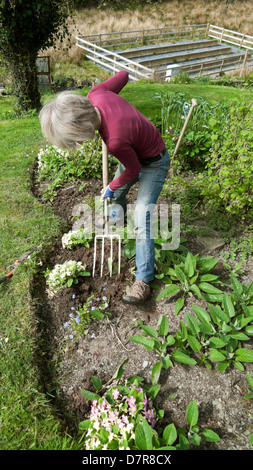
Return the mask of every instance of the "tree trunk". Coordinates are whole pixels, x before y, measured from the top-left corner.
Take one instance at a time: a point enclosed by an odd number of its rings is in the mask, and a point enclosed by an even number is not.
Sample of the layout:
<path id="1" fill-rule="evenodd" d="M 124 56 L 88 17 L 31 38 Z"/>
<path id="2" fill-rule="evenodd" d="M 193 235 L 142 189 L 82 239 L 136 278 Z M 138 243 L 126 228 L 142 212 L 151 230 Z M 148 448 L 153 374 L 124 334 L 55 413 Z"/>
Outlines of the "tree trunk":
<path id="1" fill-rule="evenodd" d="M 17 98 L 19 107 L 25 111 L 32 109 L 39 109 L 41 104 L 40 98 L 40 93 L 38 87 L 38 76 L 36 63 L 37 55 L 37 51 L 35 52 L 31 51 L 28 55 L 23 55 L 19 54 L 15 55 L 15 60 L 10 62 L 11 67 L 13 82 L 14 93 Z"/>

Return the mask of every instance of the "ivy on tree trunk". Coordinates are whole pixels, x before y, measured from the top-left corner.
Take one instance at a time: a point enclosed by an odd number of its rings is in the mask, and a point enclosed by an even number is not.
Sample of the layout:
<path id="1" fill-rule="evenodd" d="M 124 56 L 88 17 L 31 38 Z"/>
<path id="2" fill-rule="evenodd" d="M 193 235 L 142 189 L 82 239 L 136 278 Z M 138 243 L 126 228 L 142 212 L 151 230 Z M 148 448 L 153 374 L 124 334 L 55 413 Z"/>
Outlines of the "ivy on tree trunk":
<path id="1" fill-rule="evenodd" d="M 72 11 L 72 0 L 67 0 L 63 2 L 62 0 L 0 0 L 0 53 L 4 62 L 10 71 L 13 79 L 13 89 L 18 101 L 19 106 L 24 110 L 32 109 L 40 107 L 40 96 L 38 84 L 38 76 L 36 62 L 39 51 L 44 50 L 51 46 L 55 47 L 56 39 L 58 39 L 62 42 L 63 38 L 68 31 L 67 21 Z"/>

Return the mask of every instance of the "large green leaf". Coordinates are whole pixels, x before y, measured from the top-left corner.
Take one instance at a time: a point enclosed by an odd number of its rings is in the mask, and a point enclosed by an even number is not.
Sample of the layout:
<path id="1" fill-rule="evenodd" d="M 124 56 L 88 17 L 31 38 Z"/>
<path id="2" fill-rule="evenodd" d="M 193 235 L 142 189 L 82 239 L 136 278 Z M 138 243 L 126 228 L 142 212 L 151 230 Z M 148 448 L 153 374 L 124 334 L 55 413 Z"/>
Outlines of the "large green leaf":
<path id="1" fill-rule="evenodd" d="M 209 294 L 218 294 L 222 293 L 222 291 L 216 287 L 211 284 L 207 282 L 200 282 L 198 286 L 201 290 Z"/>
<path id="2" fill-rule="evenodd" d="M 183 271 L 179 266 L 175 265 L 174 267 L 176 274 L 177 278 L 181 283 L 182 285 L 185 282 L 186 278 L 186 277 Z"/>
<path id="3" fill-rule="evenodd" d="M 197 261 L 197 268 L 200 272 L 201 274 L 205 274 L 213 270 L 214 268 L 217 264 L 219 260 L 217 258 L 209 257 L 202 257 L 198 260 Z"/>
<path id="4" fill-rule="evenodd" d="M 92 380 L 93 384 L 95 387 L 98 392 L 100 390 L 102 386 L 102 382 L 100 378 L 96 376 L 92 376 Z"/>
<path id="5" fill-rule="evenodd" d="M 176 301 L 175 308 L 175 315 L 177 315 L 183 307 L 184 305 L 184 298 L 180 298 Z"/>
<path id="6" fill-rule="evenodd" d="M 171 445 L 174 443 L 177 438 L 177 431 L 174 424 L 172 422 L 170 425 L 166 426 L 163 432 L 163 439 L 166 445 Z"/>
<path id="7" fill-rule="evenodd" d="M 186 322 L 189 329 L 192 333 L 194 335 L 195 335 L 200 331 L 199 324 L 198 320 L 191 314 L 190 315 L 187 311 L 185 314 L 185 316 Z"/>
<path id="8" fill-rule="evenodd" d="M 201 348 L 202 347 L 200 343 L 196 338 L 197 337 L 191 336 L 193 335 L 188 335 L 188 341 L 189 345 L 192 349 L 193 351 L 198 352 Z"/>
<path id="9" fill-rule="evenodd" d="M 234 315 L 235 317 L 235 311 L 232 299 L 233 298 L 226 293 L 224 293 L 223 298 L 224 309 L 225 311 L 229 316 L 231 319 Z"/>
<path id="10" fill-rule="evenodd" d="M 186 417 L 188 424 L 192 427 L 196 425 L 198 421 L 198 408 L 196 400 L 188 404 L 186 412 Z"/>
<path id="11" fill-rule="evenodd" d="M 169 325 L 168 318 L 164 315 L 161 320 L 159 331 L 159 332 L 162 336 L 166 336 L 168 334 L 169 330 Z"/>
<path id="12" fill-rule="evenodd" d="M 201 434 L 201 438 L 206 441 L 211 442 L 216 442 L 220 441 L 220 439 L 218 435 L 213 431 L 209 429 L 205 429 Z"/>
<path id="13" fill-rule="evenodd" d="M 175 284 L 168 284 L 163 291 L 158 295 L 157 300 L 177 294 L 180 290 L 179 286 Z"/>
<path id="14" fill-rule="evenodd" d="M 145 325 L 141 325 L 141 327 L 144 333 L 145 333 L 154 338 L 157 338 L 158 336 L 158 332 L 156 330 L 149 326 Z"/>
<path id="15" fill-rule="evenodd" d="M 143 346 L 148 350 L 153 350 L 155 343 L 156 342 L 152 339 L 140 336 L 131 336 L 130 339 L 132 341 Z"/>
<path id="16" fill-rule="evenodd" d="M 211 348 L 209 350 L 209 359 L 213 362 L 220 362 L 225 360 L 226 359 L 225 355 L 215 349 Z"/>
<path id="17" fill-rule="evenodd" d="M 85 397 L 86 399 L 91 401 L 95 400 L 99 400 L 100 398 L 100 396 L 88 390 L 82 389 L 81 388 L 81 392 Z"/>
<path id="18" fill-rule="evenodd" d="M 193 310 L 200 321 L 203 323 L 209 324 L 211 321 L 210 315 L 201 307 L 197 305 L 193 305 Z"/>
<path id="19" fill-rule="evenodd" d="M 195 268 L 194 263 L 193 256 L 189 251 L 188 253 L 185 260 L 185 271 L 190 279 L 194 274 Z"/>
<path id="20" fill-rule="evenodd" d="M 214 317 L 218 318 L 218 319 L 227 323 L 229 322 L 229 316 L 218 306 L 209 305 L 209 309 L 211 314 L 214 320 Z"/>
<path id="21" fill-rule="evenodd" d="M 152 450 L 152 429 L 144 418 L 143 417 L 142 423 L 139 423 L 136 428 L 135 437 L 135 441 L 136 445 L 139 450 Z"/>
<path id="22" fill-rule="evenodd" d="M 162 367 L 162 363 L 160 362 L 158 362 L 153 366 L 151 376 L 152 381 L 152 385 L 156 385 L 159 380 L 160 375 Z"/>
<path id="23" fill-rule="evenodd" d="M 236 350 L 236 355 L 238 360 L 244 362 L 253 362 L 253 350 L 251 350 L 244 348 L 240 348 Z"/>
<path id="24" fill-rule="evenodd" d="M 196 363 L 196 361 L 194 359 L 183 353 L 179 350 L 175 350 L 171 355 L 172 358 L 176 361 L 180 363 L 182 363 L 190 365 L 195 365 Z"/>

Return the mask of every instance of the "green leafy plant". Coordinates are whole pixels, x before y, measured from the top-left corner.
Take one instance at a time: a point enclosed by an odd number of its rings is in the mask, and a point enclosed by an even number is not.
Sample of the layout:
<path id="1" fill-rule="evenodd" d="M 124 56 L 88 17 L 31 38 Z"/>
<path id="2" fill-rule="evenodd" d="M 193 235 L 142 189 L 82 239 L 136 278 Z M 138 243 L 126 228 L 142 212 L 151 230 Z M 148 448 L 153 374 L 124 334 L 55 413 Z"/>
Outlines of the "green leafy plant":
<path id="1" fill-rule="evenodd" d="M 89 419 L 80 423 L 80 428 L 86 431 L 85 442 L 85 450 L 99 450 L 103 449 L 116 450 L 137 449 L 141 448 L 145 449 L 149 448 L 152 441 L 152 428 L 155 424 L 158 415 L 153 405 L 153 400 L 155 396 L 155 392 L 143 385 L 143 378 L 136 376 L 124 377 L 124 372 L 123 365 L 128 362 L 128 358 L 118 369 L 110 381 L 103 388 L 101 378 L 93 376 L 92 380 L 97 393 L 90 392 L 89 390 L 82 390 L 82 393 L 87 399 L 92 401 L 91 413 Z M 151 440 L 149 444 L 143 438 L 143 427 L 151 436 Z M 97 392 L 103 392 L 101 397 Z"/>
<path id="2" fill-rule="evenodd" d="M 71 249 L 78 245 L 83 245 L 87 247 L 90 247 L 92 242 L 92 237 L 91 237 L 89 232 L 84 229 L 80 229 L 78 230 L 73 230 L 63 235 L 62 240 L 62 244 L 63 248 L 66 248 Z"/>
<path id="3" fill-rule="evenodd" d="M 175 338 L 169 334 L 169 324 L 167 316 L 160 316 L 158 322 L 158 326 L 157 330 L 149 326 L 145 325 L 140 321 L 137 323 L 140 327 L 145 336 L 131 336 L 130 340 L 137 344 L 141 345 L 150 351 L 152 350 L 156 352 L 160 359 L 153 367 L 151 376 L 153 385 L 156 385 L 159 380 L 160 374 L 163 366 L 166 369 L 173 366 L 172 360 L 181 363 L 192 365 L 196 364 L 196 361 L 190 357 L 188 352 L 183 352 L 179 350 L 176 350 L 171 353 L 168 352 L 168 349 L 175 344 Z"/>
<path id="4" fill-rule="evenodd" d="M 192 116 L 181 144 L 176 157 L 173 163 L 173 168 L 174 172 L 179 173 L 183 170 L 203 170 L 205 164 L 205 160 L 212 146 L 210 118 L 215 116 L 221 125 L 227 118 L 227 112 L 226 107 L 222 104 L 217 105 L 216 107 L 212 106 L 209 102 L 200 96 L 196 98 L 198 104 Z M 172 94 L 170 93 L 163 92 L 154 94 L 153 99 L 161 102 L 161 114 L 160 118 L 161 124 L 161 132 L 165 140 L 168 151 L 172 154 L 175 148 L 175 144 L 179 137 L 183 123 L 186 118 L 190 105 L 188 98 L 184 93 L 180 92 Z"/>
<path id="5" fill-rule="evenodd" d="M 253 399 L 253 379 L 249 373 L 248 371 L 247 373 L 247 378 L 249 385 L 248 384 L 249 393 L 243 397 L 246 399 Z"/>
<path id="6" fill-rule="evenodd" d="M 253 362 L 253 351 L 243 348 L 241 342 L 248 341 L 253 334 L 253 325 L 248 325 L 252 323 L 253 317 L 249 316 L 243 316 L 236 312 L 233 304 L 232 297 L 227 294 L 223 294 L 223 300 L 222 305 L 208 305 L 209 312 L 196 305 L 193 305 L 193 310 L 196 316 L 189 313 L 185 314 L 186 324 L 180 321 L 180 328 L 175 335 L 175 346 L 182 351 L 186 352 L 197 359 L 200 364 L 204 364 L 207 368 L 211 368 L 212 363 L 218 363 L 217 370 L 222 372 L 232 365 L 240 370 L 244 370 L 243 362 Z"/>
<path id="7" fill-rule="evenodd" d="M 77 309 L 73 309 L 73 312 L 69 314 L 70 320 L 63 325 L 68 329 L 70 339 L 78 338 L 87 334 L 89 325 L 93 319 L 100 321 L 102 321 L 105 315 L 111 315 L 107 310 L 108 305 L 108 300 L 106 296 L 103 296 L 101 300 L 94 299 L 96 298 L 92 294 L 83 305 L 78 305 Z"/>
<path id="8" fill-rule="evenodd" d="M 180 298 L 177 300 L 175 308 L 175 314 L 177 315 L 184 305 L 186 295 L 192 296 L 194 293 L 199 299 L 207 298 L 211 301 L 212 297 L 214 301 L 221 299 L 222 292 L 215 284 L 219 283 L 218 276 L 211 273 L 217 264 L 219 260 L 210 256 L 204 257 L 205 256 L 194 255 L 189 252 L 187 254 L 177 255 L 177 263 L 174 264 L 173 268 L 171 267 L 164 268 L 164 274 L 166 274 L 166 279 L 167 283 L 164 290 L 158 295 L 157 300 L 175 295 L 179 293 L 181 294 Z"/>
<path id="9" fill-rule="evenodd" d="M 236 311 L 242 314 L 246 314 L 247 316 L 251 316 L 253 319 L 253 281 L 248 286 L 244 283 L 240 283 L 234 274 L 231 274 L 231 285 L 233 300 L 235 307 Z"/>
<path id="10" fill-rule="evenodd" d="M 207 169 L 207 175 L 202 175 L 200 179 L 202 182 L 202 193 L 205 197 L 207 205 L 222 208 L 234 215 L 241 218 L 253 214 L 252 197 L 252 182 L 253 168 L 252 161 L 253 139 L 253 124 L 252 113 L 253 105 L 252 101 L 247 102 L 243 99 L 232 102 L 228 112 L 228 119 L 225 125 L 221 126 L 219 121 L 214 117 L 209 120 L 212 127 L 212 150 L 209 156 L 206 157 Z"/>
<path id="11" fill-rule="evenodd" d="M 57 264 L 52 270 L 48 269 L 45 274 L 47 280 L 47 284 L 48 288 L 47 291 L 50 297 L 52 297 L 60 291 L 61 289 L 72 286 L 72 284 L 77 284 L 79 276 L 90 276 L 90 273 L 86 271 L 86 267 L 81 262 L 77 262 L 73 260 L 69 260 L 62 264 Z"/>
<path id="12" fill-rule="evenodd" d="M 47 145 L 38 152 L 38 173 L 39 181 L 47 180 L 47 188 L 44 192 L 43 199 L 48 199 L 53 196 L 55 190 L 60 187 L 65 183 L 73 180 L 93 178 L 101 178 L 102 174 L 102 141 L 99 135 L 96 133 L 95 138 L 91 141 L 84 142 L 76 152 L 70 152 L 51 145 Z M 116 159 L 110 157 L 109 162 L 109 169 L 112 170 L 115 166 Z"/>
<path id="13" fill-rule="evenodd" d="M 134 342 L 141 345 L 150 351 L 155 351 L 160 359 L 152 368 L 152 383 L 157 384 L 163 366 L 166 369 L 173 366 L 173 361 L 190 365 L 201 364 L 210 369 L 217 362 L 217 371 L 223 371 L 232 366 L 240 370 L 244 370 L 243 363 L 253 362 L 253 350 L 244 347 L 244 342 L 249 341 L 253 333 L 253 311 L 252 298 L 250 294 L 252 287 L 244 285 L 244 296 L 242 300 L 243 287 L 235 277 L 233 283 L 235 291 L 241 293 L 239 299 L 237 295 L 222 293 L 220 297 L 220 305 L 208 304 L 208 311 L 197 305 L 193 305 L 193 314 L 185 312 L 185 323 L 180 321 L 179 328 L 174 335 L 169 334 L 169 323 L 166 316 L 160 317 L 157 330 L 140 322 L 138 324 L 145 336 L 133 336 L 129 338 Z"/>
<path id="14" fill-rule="evenodd" d="M 215 442 L 220 440 L 219 436 L 211 430 L 205 429 L 201 433 L 197 425 L 198 419 L 198 409 L 196 401 L 190 402 L 186 411 L 186 419 L 190 429 L 182 428 L 177 430 L 173 422 L 164 428 L 155 429 L 159 419 L 163 418 L 164 410 L 155 410 L 154 401 L 161 386 L 148 387 L 140 376 L 125 377 L 123 366 L 128 362 L 128 358 L 120 366 L 110 381 L 104 387 L 99 377 L 93 376 L 92 381 L 97 393 L 82 389 L 82 393 L 92 404 L 89 419 L 80 423 L 81 430 L 85 431 L 85 450 L 152 450 L 167 449 L 182 450 L 189 449 L 190 444 L 199 445 L 201 440 Z"/>
<path id="15" fill-rule="evenodd" d="M 253 379 L 249 373 L 250 372 L 247 372 L 247 376 L 249 393 L 243 397 L 246 399 L 253 399 Z M 253 432 L 250 436 L 250 442 L 253 447 Z M 250 416 L 253 417 L 253 415 Z"/>

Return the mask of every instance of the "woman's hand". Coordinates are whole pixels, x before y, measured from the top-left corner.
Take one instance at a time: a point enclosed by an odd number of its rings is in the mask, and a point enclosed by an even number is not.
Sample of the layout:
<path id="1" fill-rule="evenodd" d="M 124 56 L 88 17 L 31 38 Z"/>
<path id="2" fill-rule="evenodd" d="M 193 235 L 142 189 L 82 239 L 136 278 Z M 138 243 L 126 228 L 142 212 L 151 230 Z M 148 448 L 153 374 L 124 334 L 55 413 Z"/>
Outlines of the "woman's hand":
<path id="1" fill-rule="evenodd" d="M 101 199 L 104 200 L 106 198 L 108 198 L 110 201 L 111 202 L 114 195 L 114 192 L 110 189 L 109 185 L 108 185 L 105 191 L 103 191 Z"/>

